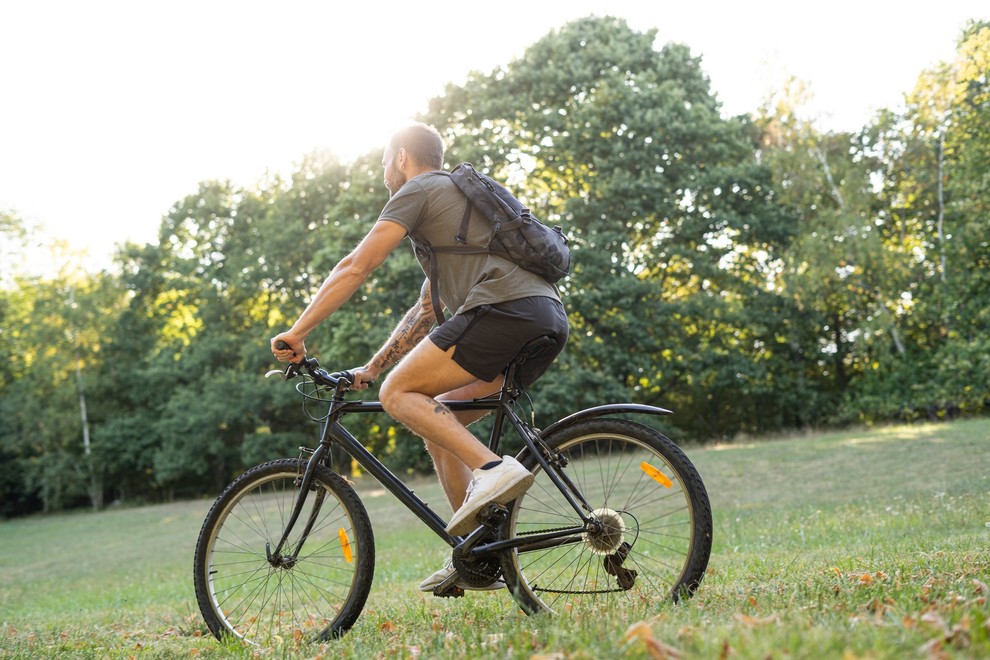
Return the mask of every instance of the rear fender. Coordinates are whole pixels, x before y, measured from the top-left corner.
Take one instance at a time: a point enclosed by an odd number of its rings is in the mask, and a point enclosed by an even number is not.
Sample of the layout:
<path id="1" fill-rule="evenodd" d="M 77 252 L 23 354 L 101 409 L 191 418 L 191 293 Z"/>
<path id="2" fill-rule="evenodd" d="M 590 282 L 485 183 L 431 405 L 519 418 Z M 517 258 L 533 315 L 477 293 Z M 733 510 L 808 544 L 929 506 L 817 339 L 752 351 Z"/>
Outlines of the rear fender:
<path id="1" fill-rule="evenodd" d="M 674 413 L 667 409 L 642 404 L 628 403 L 610 404 L 585 409 L 572 414 L 555 422 L 540 432 L 541 437 L 547 437 L 560 428 L 582 420 L 611 415 L 633 413 L 659 415 L 669 415 Z"/>

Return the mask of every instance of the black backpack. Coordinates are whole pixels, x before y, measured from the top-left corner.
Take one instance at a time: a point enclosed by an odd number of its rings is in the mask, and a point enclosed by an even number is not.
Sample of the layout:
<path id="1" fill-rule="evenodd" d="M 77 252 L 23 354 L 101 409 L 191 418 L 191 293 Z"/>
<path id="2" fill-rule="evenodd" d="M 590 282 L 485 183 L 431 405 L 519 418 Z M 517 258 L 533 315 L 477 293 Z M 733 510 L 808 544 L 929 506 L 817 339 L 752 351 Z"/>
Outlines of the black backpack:
<path id="1" fill-rule="evenodd" d="M 472 254 L 493 253 L 545 278 L 549 283 L 555 283 L 568 274 L 571 259 L 566 237 L 559 227 L 548 227 L 542 223 L 503 186 L 489 177 L 476 171 L 471 163 L 458 164 L 451 172 L 437 171 L 432 173 L 449 177 L 466 197 L 465 209 L 454 245 L 434 246 L 417 243 L 417 249 L 429 255 L 430 267 L 429 276 L 434 309 L 439 325 L 444 322 L 436 284 L 437 263 L 435 253 L 455 253 Z M 494 232 L 490 243 L 483 247 L 467 246 L 466 239 L 472 208 L 476 208 L 493 224 Z"/>

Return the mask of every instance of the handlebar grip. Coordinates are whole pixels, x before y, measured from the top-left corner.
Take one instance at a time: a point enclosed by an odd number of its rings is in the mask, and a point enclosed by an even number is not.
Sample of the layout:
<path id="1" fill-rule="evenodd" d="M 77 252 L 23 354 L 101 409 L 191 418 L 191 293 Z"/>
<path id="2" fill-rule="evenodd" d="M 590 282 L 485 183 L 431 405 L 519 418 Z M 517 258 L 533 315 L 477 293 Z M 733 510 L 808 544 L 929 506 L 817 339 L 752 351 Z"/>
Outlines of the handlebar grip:
<path id="1" fill-rule="evenodd" d="M 336 381 L 342 378 L 348 382 L 348 387 L 354 383 L 355 379 L 353 372 L 349 371 L 341 371 L 330 374 L 323 372 L 323 373 L 334 381 Z M 275 347 L 280 350 L 291 350 L 291 347 L 281 339 L 275 343 Z M 375 381 L 368 381 L 366 385 L 373 386 Z"/>

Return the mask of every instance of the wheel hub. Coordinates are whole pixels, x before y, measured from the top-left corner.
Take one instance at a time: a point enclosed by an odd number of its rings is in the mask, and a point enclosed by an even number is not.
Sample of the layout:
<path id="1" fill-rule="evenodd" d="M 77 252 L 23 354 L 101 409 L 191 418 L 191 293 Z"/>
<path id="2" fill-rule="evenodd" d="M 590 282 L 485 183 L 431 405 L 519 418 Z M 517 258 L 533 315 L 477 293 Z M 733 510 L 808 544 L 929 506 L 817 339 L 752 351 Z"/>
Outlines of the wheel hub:
<path id="1" fill-rule="evenodd" d="M 606 507 L 593 510 L 592 515 L 597 519 L 595 529 L 590 529 L 582 534 L 583 539 L 588 548 L 595 554 L 602 555 L 608 555 L 614 553 L 623 544 L 626 526 L 622 517 L 618 512 Z"/>

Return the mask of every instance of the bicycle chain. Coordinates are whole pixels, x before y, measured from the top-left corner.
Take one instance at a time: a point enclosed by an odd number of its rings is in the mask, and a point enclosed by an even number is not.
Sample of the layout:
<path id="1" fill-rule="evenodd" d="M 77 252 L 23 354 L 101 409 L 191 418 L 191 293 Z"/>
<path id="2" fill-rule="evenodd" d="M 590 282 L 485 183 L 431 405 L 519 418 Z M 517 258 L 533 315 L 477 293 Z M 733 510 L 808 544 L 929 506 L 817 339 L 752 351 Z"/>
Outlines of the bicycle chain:
<path id="1" fill-rule="evenodd" d="M 561 531 L 566 531 L 573 528 L 571 527 L 562 527 L 558 528 L 542 528 L 537 530 L 526 532 L 518 532 L 516 536 L 521 536 L 550 533 Z M 576 534 L 580 532 L 575 532 Z"/>

